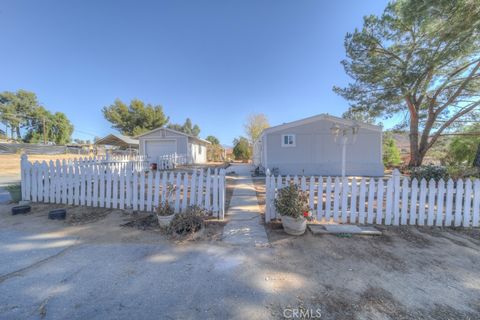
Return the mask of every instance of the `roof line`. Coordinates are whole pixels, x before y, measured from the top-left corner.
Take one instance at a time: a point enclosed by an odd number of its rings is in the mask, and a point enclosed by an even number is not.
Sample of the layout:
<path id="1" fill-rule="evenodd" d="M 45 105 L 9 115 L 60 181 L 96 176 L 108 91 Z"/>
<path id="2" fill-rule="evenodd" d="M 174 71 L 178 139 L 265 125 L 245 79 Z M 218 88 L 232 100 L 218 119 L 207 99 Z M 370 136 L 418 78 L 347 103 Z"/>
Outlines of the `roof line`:
<path id="1" fill-rule="evenodd" d="M 317 115 L 298 120 L 267 128 L 263 130 L 262 134 L 274 132 L 283 129 L 293 127 L 312 122 L 319 120 L 329 120 L 340 123 L 352 125 L 356 124 L 361 127 L 377 131 L 382 131 L 382 126 L 365 123 L 354 120 L 346 119 L 334 116 L 327 114 L 320 114 Z"/>
<path id="2" fill-rule="evenodd" d="M 195 139 L 208 144 L 212 144 L 208 140 L 204 140 L 204 139 L 187 134 L 186 133 L 175 130 L 165 127 L 159 127 L 152 130 L 146 132 L 136 136 L 134 137 L 137 138 L 137 139 L 141 137 L 157 131 L 160 130 L 164 129 L 164 130 L 168 131 L 185 136 L 189 138 Z"/>

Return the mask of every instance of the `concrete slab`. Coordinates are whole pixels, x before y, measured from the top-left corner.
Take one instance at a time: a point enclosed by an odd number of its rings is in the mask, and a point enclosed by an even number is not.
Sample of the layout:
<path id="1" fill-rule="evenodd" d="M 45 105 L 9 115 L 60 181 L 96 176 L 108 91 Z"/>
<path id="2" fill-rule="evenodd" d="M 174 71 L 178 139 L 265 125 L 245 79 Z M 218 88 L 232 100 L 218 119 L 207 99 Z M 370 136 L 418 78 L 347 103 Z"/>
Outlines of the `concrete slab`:
<path id="1" fill-rule="evenodd" d="M 345 225 L 338 225 L 316 224 L 309 224 L 308 227 L 309 229 L 314 235 L 319 234 L 349 234 L 372 235 L 381 235 L 383 233 L 374 227 L 367 226 Z"/>
<path id="2" fill-rule="evenodd" d="M 235 165 L 231 167 L 239 176 L 233 192 L 228 211 L 226 215 L 228 222 L 224 228 L 223 241 L 228 244 L 252 247 L 267 247 L 269 244 L 265 229 L 261 222 L 261 217 L 256 194 L 253 182 L 249 176 L 250 172 L 250 166 L 244 165 Z"/>
<path id="3" fill-rule="evenodd" d="M 361 232 L 361 230 L 358 226 L 352 225 L 325 225 L 325 230 L 332 233 L 357 233 Z"/>

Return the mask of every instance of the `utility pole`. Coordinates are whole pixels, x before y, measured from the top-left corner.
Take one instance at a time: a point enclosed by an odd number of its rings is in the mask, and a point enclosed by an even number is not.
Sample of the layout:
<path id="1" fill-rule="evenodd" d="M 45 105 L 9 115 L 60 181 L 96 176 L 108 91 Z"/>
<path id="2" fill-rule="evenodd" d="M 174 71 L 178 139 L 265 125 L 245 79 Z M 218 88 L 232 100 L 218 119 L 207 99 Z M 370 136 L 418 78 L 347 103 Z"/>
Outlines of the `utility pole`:
<path id="1" fill-rule="evenodd" d="M 43 130 L 43 136 L 44 144 L 48 143 L 46 141 L 46 129 L 45 125 L 46 125 L 45 117 L 42 118 L 43 126 L 42 124 Z"/>

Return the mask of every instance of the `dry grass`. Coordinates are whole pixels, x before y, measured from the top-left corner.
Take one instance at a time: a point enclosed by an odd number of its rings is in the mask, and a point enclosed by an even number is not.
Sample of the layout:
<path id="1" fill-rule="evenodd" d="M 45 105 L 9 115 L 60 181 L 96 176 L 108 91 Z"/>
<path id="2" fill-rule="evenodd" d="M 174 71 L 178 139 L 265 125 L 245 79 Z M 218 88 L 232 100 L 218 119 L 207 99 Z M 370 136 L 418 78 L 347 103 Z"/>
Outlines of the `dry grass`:
<path id="1" fill-rule="evenodd" d="M 266 192 L 265 180 L 263 179 L 255 179 L 254 177 L 253 181 L 256 192 L 256 193 L 261 214 L 265 214 Z"/>
<path id="2" fill-rule="evenodd" d="M 226 176 L 226 184 L 225 203 L 225 212 L 227 212 L 228 211 L 231 200 L 235 186 L 235 182 L 234 178 L 230 176 Z"/>
<path id="3" fill-rule="evenodd" d="M 2 175 L 15 176 L 15 175 L 20 176 L 20 160 L 21 154 L 2 154 L 0 157 L 0 171 Z M 29 161 L 47 161 L 59 159 L 70 159 L 79 158 L 81 155 L 71 154 L 59 154 L 55 155 L 29 155 L 28 157 Z"/>

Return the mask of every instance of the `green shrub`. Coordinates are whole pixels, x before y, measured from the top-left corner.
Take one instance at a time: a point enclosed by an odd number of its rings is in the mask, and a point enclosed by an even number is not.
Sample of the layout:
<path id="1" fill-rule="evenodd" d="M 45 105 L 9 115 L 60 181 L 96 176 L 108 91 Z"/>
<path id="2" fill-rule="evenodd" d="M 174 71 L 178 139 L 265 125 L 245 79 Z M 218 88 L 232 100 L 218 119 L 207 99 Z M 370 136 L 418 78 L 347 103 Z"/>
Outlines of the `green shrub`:
<path id="1" fill-rule="evenodd" d="M 480 169 L 478 168 L 473 167 L 464 165 L 452 165 L 447 167 L 448 172 L 450 177 L 455 180 L 459 179 L 474 178 L 480 178 Z"/>
<path id="2" fill-rule="evenodd" d="M 419 181 L 425 178 L 428 182 L 432 179 L 438 182 L 440 179 L 447 180 L 450 178 L 447 168 L 442 166 L 437 166 L 429 164 L 424 166 L 414 167 L 410 168 L 410 175 L 412 179 L 416 178 Z"/>
<path id="3" fill-rule="evenodd" d="M 400 150 L 397 146 L 395 140 L 389 135 L 385 135 L 383 142 L 383 162 L 385 167 L 390 168 L 399 166 L 402 162 L 401 157 Z"/>
<path id="4" fill-rule="evenodd" d="M 283 188 L 278 191 L 277 197 L 274 202 L 275 207 L 277 211 L 280 215 L 289 216 L 293 218 L 298 218 L 304 216 L 304 212 L 308 212 L 310 210 L 308 206 L 308 198 L 306 193 L 300 190 L 298 186 L 294 184 L 290 184 L 290 185 Z"/>

